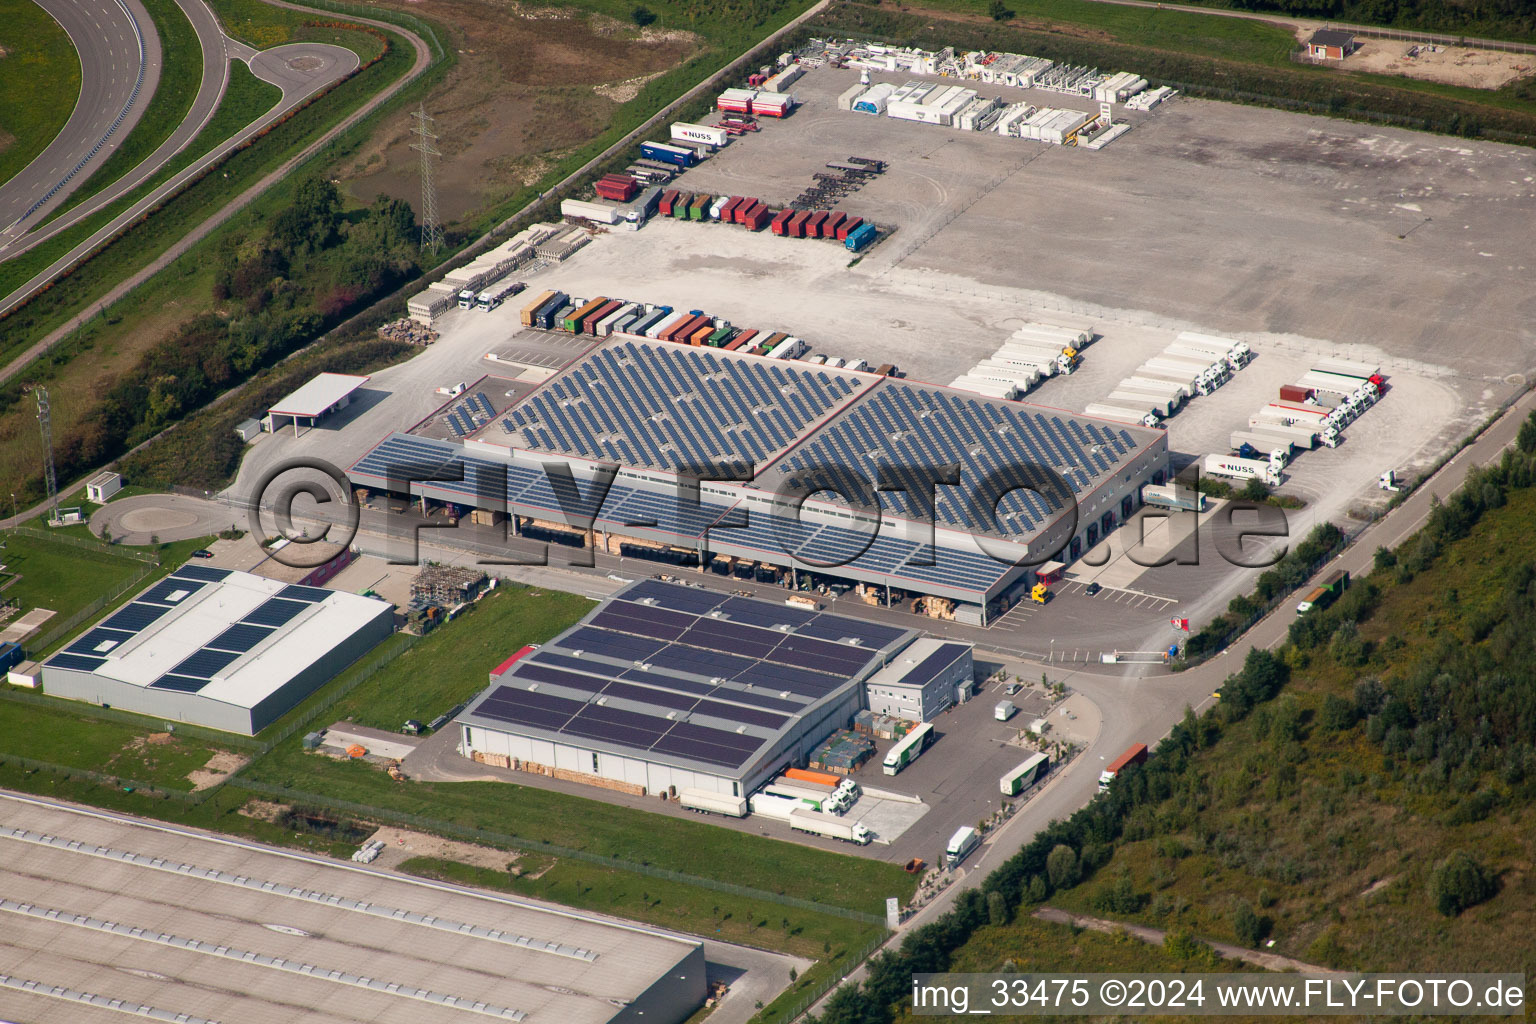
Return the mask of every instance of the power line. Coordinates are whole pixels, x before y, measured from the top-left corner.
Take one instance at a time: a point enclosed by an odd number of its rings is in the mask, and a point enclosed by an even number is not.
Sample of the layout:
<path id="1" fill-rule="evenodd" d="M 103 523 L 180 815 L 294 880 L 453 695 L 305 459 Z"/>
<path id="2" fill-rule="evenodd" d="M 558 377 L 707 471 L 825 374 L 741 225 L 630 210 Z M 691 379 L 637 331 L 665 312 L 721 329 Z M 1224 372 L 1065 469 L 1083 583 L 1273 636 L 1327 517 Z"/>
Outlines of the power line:
<path id="1" fill-rule="evenodd" d="M 46 487 L 48 500 L 49 518 L 58 521 L 58 500 L 51 431 L 51 421 L 49 395 L 46 388 L 38 386 L 35 390 L 38 419 L 42 436 Z"/>
<path id="2" fill-rule="evenodd" d="M 433 130 L 434 119 L 426 114 L 423 104 L 411 115 L 415 123 L 410 132 L 419 137 L 419 141 L 411 144 L 410 148 L 420 153 L 420 172 L 422 188 L 421 237 L 421 250 L 435 256 L 443 245 L 443 233 L 438 211 L 436 190 L 432 169 L 432 158 L 442 156 L 436 145 L 437 137 Z"/>

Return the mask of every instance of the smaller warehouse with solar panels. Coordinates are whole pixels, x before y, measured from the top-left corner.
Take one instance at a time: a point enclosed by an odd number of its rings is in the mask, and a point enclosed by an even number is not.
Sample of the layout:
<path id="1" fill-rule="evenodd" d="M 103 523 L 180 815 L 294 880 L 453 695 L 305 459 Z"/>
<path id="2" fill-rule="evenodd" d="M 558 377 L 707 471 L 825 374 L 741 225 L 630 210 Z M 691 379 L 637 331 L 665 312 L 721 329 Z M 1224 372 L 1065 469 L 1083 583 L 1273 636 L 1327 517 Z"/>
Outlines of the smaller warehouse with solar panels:
<path id="1" fill-rule="evenodd" d="M 250 736 L 271 723 L 393 632 L 393 605 L 380 600 L 307 586 L 289 584 L 242 572 L 188 563 L 147 589 L 42 664 L 43 687 L 49 694 Z"/>
<path id="2" fill-rule="evenodd" d="M 625 588 L 573 627 L 538 649 L 510 659 L 491 674 L 491 686 L 458 717 L 462 752 L 478 762 L 516 768 L 639 795 L 691 788 L 743 798 L 787 767 L 804 764 L 810 751 L 862 708 L 864 682 L 917 637 L 915 632 L 795 606 L 653 581 L 640 581 Z"/>

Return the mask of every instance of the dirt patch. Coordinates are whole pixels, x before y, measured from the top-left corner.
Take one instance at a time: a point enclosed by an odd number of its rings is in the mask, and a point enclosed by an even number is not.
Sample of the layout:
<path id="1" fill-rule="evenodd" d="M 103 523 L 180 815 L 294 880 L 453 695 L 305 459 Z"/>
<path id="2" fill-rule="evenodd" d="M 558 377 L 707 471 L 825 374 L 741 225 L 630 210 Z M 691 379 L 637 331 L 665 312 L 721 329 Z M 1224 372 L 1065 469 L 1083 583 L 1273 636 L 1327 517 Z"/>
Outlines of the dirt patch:
<path id="1" fill-rule="evenodd" d="M 1496 90 L 1517 79 L 1536 73 L 1536 55 L 1448 46 L 1428 46 L 1395 40 L 1364 39 L 1358 50 L 1343 61 L 1325 61 L 1324 65 L 1347 70 L 1396 75 L 1458 86 L 1490 90 Z M 1297 30 L 1298 40 L 1304 42 L 1313 29 L 1307 28 Z"/>
<path id="2" fill-rule="evenodd" d="M 450 27 L 460 62 L 426 100 L 443 155 L 434 165 L 440 213 L 449 226 L 499 202 L 538 179 L 554 162 L 603 130 L 618 104 L 633 99 L 646 82 L 688 59 L 701 44 L 693 34 L 674 30 L 641 30 L 619 19 L 567 9 L 478 0 L 420 0 L 409 8 Z M 420 204 L 419 155 L 410 149 L 412 120 L 403 115 L 383 126 L 341 171 L 342 181 L 355 197 L 366 202 L 381 193 Z"/>
<path id="3" fill-rule="evenodd" d="M 210 788 L 223 782 L 229 775 L 243 767 L 249 762 L 250 758 L 227 751 L 216 751 L 204 766 L 189 773 L 187 777 L 193 784 L 194 791 Z"/>
<path id="4" fill-rule="evenodd" d="M 395 866 L 407 859 L 415 857 L 426 857 L 449 860 L 496 871 L 506 871 L 525 856 L 520 852 L 502 850 L 448 839 L 430 834 L 388 826 L 379 829 L 371 838 L 386 843 L 377 863 L 381 866 Z"/>
<path id="5" fill-rule="evenodd" d="M 277 823 L 285 812 L 289 810 L 289 806 L 279 803 L 257 799 L 251 799 L 238 809 L 237 813 L 247 817 L 271 823 Z"/>

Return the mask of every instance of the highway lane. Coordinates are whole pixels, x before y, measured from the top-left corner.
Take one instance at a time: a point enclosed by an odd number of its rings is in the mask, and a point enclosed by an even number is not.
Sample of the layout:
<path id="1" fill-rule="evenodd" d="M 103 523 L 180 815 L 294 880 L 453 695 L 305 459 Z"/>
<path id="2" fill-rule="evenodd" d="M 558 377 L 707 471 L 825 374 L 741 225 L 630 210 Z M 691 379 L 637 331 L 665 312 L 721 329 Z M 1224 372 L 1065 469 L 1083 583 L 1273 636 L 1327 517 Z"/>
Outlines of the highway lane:
<path id="1" fill-rule="evenodd" d="M 85 181 L 91 163 L 103 160 L 134 127 L 153 93 L 161 67 L 159 39 L 153 24 L 139 0 L 38 0 L 41 7 L 65 29 L 81 61 L 81 90 L 64 128 L 32 162 L 0 188 L 0 241 L 9 236 L 17 222 L 39 217 L 37 203 L 51 192 L 54 203 Z"/>
<path id="2" fill-rule="evenodd" d="M 131 191 L 159 171 L 162 166 L 190 143 L 212 117 L 223 97 L 228 81 L 228 61 L 225 38 L 217 18 L 204 0 L 176 0 L 191 24 L 200 45 L 202 70 L 198 91 L 184 118 L 156 150 L 129 171 L 68 212 L 42 226 L 48 207 L 0 233 L 0 260 L 11 258 L 24 252 L 72 226 Z M 121 127 L 99 159 L 121 142 L 127 133 Z M 82 172 L 72 184 L 77 187 L 89 178 L 88 172 Z M 54 197 L 49 205 L 60 203 L 72 188 Z M 159 65 L 159 41 L 155 45 L 157 76 Z M 153 90 L 146 84 L 144 97 L 152 95 Z M 7 222 L 0 216 L 0 225 Z"/>

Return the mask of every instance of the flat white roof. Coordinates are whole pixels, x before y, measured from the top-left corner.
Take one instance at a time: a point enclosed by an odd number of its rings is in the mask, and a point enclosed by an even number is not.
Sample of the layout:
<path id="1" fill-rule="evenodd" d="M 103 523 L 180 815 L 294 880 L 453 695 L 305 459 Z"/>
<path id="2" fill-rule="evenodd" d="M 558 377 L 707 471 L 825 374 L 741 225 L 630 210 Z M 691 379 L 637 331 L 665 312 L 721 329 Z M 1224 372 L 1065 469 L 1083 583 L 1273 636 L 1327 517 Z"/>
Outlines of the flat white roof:
<path id="1" fill-rule="evenodd" d="M 268 413 L 304 417 L 318 417 L 367 381 L 369 377 L 326 372 L 319 374 L 270 408 Z"/>
<path id="2" fill-rule="evenodd" d="M 97 675 L 139 687 L 177 683 L 171 688 L 242 708 L 252 708 L 391 607 L 388 602 L 320 588 L 302 587 L 244 572 L 185 566 L 140 595 L 49 661 L 63 668 L 87 669 Z M 101 660 L 92 667 L 80 659 Z M 182 577 L 182 572 L 197 573 L 195 578 Z M 200 677 L 208 682 L 193 689 Z"/>

